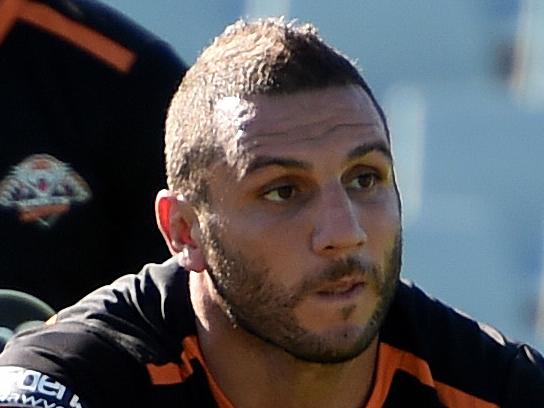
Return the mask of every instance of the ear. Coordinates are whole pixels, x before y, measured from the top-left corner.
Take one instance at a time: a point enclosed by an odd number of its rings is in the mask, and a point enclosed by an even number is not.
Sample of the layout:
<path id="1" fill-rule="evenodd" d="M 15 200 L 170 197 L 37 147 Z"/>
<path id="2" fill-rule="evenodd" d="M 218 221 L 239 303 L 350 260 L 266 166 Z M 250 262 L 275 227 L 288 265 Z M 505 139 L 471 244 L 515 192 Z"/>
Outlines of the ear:
<path id="1" fill-rule="evenodd" d="M 193 206 L 182 196 L 167 190 L 161 190 L 158 194 L 156 199 L 155 206 L 156 217 L 158 226 L 171 252 L 177 259 L 179 265 L 188 270 L 198 272 L 205 270 L 206 266 L 205 260 L 203 254 L 200 236 L 200 228 L 199 221 Z"/>

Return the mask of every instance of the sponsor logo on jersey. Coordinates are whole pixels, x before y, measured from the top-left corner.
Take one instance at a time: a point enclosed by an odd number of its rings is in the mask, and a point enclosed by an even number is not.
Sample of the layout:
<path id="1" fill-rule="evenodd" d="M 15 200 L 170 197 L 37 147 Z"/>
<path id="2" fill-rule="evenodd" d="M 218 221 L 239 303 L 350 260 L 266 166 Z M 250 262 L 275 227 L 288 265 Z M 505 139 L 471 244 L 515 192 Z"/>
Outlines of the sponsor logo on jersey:
<path id="1" fill-rule="evenodd" d="M 8 175 L 0 183 L 0 207 L 14 209 L 18 212 L 20 220 L 26 223 L 34 223 L 46 227 L 50 227 L 63 214 L 69 211 L 72 204 L 87 202 L 91 197 L 91 191 L 85 180 L 81 177 L 66 164 L 47 154 L 36 154 L 28 157 L 14 167 Z"/>
<path id="2" fill-rule="evenodd" d="M 0 368 L 0 406 L 6 404 L 10 407 L 29 407 L 52 408 L 85 408 L 85 406 L 78 396 L 69 390 L 59 382 L 55 381 L 48 376 L 37 371 L 14 366 L 5 366 Z"/>

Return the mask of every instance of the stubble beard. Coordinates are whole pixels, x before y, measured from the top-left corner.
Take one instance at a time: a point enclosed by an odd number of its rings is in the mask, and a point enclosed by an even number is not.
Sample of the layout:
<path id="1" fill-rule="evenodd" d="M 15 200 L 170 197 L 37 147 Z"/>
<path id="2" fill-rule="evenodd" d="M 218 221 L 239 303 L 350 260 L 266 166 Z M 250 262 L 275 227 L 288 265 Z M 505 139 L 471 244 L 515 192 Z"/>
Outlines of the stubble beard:
<path id="1" fill-rule="evenodd" d="M 402 236 L 399 228 L 393 247 L 386 255 L 385 267 L 381 268 L 375 265 L 364 264 L 353 258 L 334 263 L 324 270 L 301 283 L 297 289 L 290 291 L 274 283 L 268 268 L 250 261 L 239 251 L 228 251 L 219 237 L 218 226 L 211 221 L 204 230 L 204 245 L 208 266 L 208 272 L 219 298 L 219 305 L 229 320 L 233 327 L 242 329 L 301 360 L 314 363 L 331 364 L 346 362 L 358 356 L 365 351 L 376 337 L 383 322 L 398 286 L 402 254 Z M 294 311 L 296 306 L 309 294 L 325 283 L 336 281 L 344 277 L 356 277 L 364 276 L 365 281 L 373 283 L 378 297 L 378 302 L 369 320 L 362 327 L 338 334 L 333 337 L 314 333 L 303 328 L 297 321 Z"/>

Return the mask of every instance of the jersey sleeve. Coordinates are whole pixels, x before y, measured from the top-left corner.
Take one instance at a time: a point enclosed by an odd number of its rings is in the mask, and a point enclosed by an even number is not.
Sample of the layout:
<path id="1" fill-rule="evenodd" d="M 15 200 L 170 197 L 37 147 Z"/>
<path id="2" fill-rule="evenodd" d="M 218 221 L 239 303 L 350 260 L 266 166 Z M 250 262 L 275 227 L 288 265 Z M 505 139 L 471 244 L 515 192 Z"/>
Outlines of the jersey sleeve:
<path id="1" fill-rule="evenodd" d="M 40 406 L 55 407 L 59 406 L 77 408 L 91 408 L 91 405 L 81 400 L 79 396 L 60 382 L 41 372 L 36 370 L 27 369 L 20 366 L 0 366 L 0 407 L 33 407 Z"/>
<path id="2" fill-rule="evenodd" d="M 51 327 L 22 334 L 10 341 L 0 357 L 0 407 L 37 407 L 96 408 L 104 408 L 125 406 L 140 407 L 145 402 L 149 381 L 147 373 L 128 353 L 124 353 L 98 333 L 87 328 L 80 324 L 56 324 Z"/>

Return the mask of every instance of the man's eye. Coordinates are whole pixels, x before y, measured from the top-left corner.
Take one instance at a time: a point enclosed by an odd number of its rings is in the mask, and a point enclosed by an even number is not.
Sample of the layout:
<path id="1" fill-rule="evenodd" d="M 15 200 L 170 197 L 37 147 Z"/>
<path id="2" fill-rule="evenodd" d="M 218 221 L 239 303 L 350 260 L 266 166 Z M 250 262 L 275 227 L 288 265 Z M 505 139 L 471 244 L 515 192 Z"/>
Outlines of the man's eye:
<path id="1" fill-rule="evenodd" d="M 295 187 L 288 185 L 272 189 L 263 194 L 263 197 L 267 200 L 275 202 L 282 202 L 287 200 L 293 197 L 296 192 Z"/>
<path id="2" fill-rule="evenodd" d="M 359 175 L 353 179 L 348 183 L 348 187 L 358 190 L 366 190 L 370 189 L 374 187 L 378 181 L 378 175 L 372 172 L 367 172 L 369 173 L 364 173 Z"/>

